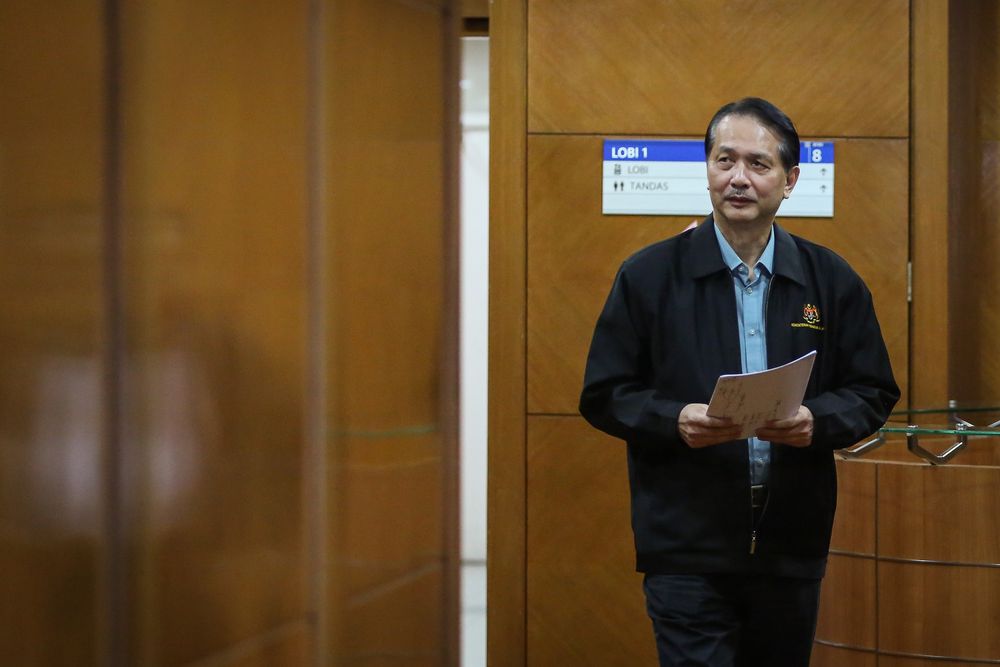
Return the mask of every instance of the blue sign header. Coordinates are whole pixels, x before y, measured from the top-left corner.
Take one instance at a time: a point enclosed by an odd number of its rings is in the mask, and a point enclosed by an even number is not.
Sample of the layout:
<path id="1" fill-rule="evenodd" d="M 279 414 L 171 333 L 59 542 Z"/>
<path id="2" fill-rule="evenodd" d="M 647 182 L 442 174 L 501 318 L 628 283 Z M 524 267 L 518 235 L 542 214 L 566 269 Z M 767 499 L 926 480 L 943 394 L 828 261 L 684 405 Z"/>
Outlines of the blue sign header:
<path id="1" fill-rule="evenodd" d="M 834 146 L 833 142 L 816 142 L 804 141 L 800 143 L 800 163 L 834 163 Z"/>
<path id="2" fill-rule="evenodd" d="M 673 162 L 705 162 L 703 142 L 688 140 L 613 140 L 605 139 L 604 144 L 604 161 L 650 161 Z"/>
<path id="3" fill-rule="evenodd" d="M 677 162 L 704 162 L 705 158 L 703 141 L 697 140 L 618 140 L 604 139 L 604 161 Z M 805 141 L 800 143 L 800 163 L 834 163 L 834 144 L 830 142 L 815 142 Z"/>

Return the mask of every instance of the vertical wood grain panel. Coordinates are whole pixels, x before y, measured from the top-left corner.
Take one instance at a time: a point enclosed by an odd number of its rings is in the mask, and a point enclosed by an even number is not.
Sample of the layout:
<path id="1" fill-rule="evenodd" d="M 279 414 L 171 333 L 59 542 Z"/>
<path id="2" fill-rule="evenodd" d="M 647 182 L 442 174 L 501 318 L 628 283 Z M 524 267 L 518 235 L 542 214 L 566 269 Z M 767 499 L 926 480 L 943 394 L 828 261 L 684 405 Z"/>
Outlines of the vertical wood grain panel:
<path id="1" fill-rule="evenodd" d="M 655 665 L 656 657 L 642 591 L 642 577 L 634 571 L 634 554 L 630 523 L 626 454 L 624 443 L 596 431 L 579 417 L 530 417 L 528 425 L 528 465 L 527 574 L 528 647 L 526 664 L 532 667 L 555 667 L 563 665 L 626 666 Z"/>
<path id="2" fill-rule="evenodd" d="M 476 17 L 474 18 L 489 17 L 489 12 L 490 0 L 460 0 L 461 12 L 463 17 Z"/>
<path id="3" fill-rule="evenodd" d="M 1000 617 L 1000 568 L 964 567 L 915 563 L 880 562 L 878 575 L 879 615 L 879 648 L 884 651 L 937 656 L 956 659 L 996 660 L 1000 654 L 1000 635 L 995 630 L 995 620 Z"/>
<path id="4" fill-rule="evenodd" d="M 881 655 L 878 659 L 878 667 L 980 667 L 985 663 L 964 661 L 934 659 L 930 658 L 908 658 L 902 657 Z"/>
<path id="5" fill-rule="evenodd" d="M 879 667 L 878 656 L 872 652 L 866 652 L 819 644 L 815 644 L 811 656 L 810 667 Z"/>
<path id="6" fill-rule="evenodd" d="M 223 652 L 215 654 L 205 659 L 186 664 L 184 667 L 297 667 L 315 664 L 315 656 L 313 652 L 313 630 L 311 622 L 300 620 L 278 627 L 264 634 L 233 646 Z"/>
<path id="7" fill-rule="evenodd" d="M 453 50 L 458 46 L 453 2 L 355 1 L 325 3 L 324 151 L 325 253 L 330 259 L 325 288 L 328 296 L 327 363 L 330 480 L 328 546 L 332 568 L 328 590 L 330 653 L 322 659 L 334 665 L 454 664 L 457 659 L 457 473 L 455 393 L 456 307 L 454 284 L 457 81 Z"/>
<path id="8" fill-rule="evenodd" d="M 876 466 L 870 462 L 838 460 L 836 464 L 838 480 L 838 496 L 834 527 L 831 542 L 831 549 L 874 556 L 876 551 Z"/>
<path id="9" fill-rule="evenodd" d="M 130 548 L 130 661 L 145 665 L 175 665 L 208 658 L 308 613 L 303 471 L 306 316 L 306 88 L 308 83 L 306 1 L 299 2 L 122 4 L 120 22 L 122 36 L 122 207 L 125 362 L 126 533 Z"/>
<path id="10" fill-rule="evenodd" d="M 1000 515 L 994 510 L 1000 506 L 1000 467 L 972 467 L 958 464 L 939 467 L 929 467 L 922 465 L 890 465 L 879 465 L 879 487 L 878 510 L 880 518 L 878 538 L 880 554 L 887 557 L 982 564 L 1000 564 Z"/>
<path id="11" fill-rule="evenodd" d="M 830 554 L 827 571 L 822 587 L 820 613 L 816 636 L 819 639 L 856 648 L 876 649 L 876 563 L 875 559 Z"/>
<path id="12" fill-rule="evenodd" d="M 788 0 L 760 3 L 749 0 L 684 0 L 603 2 L 599 0 L 539 0 L 529 5 L 529 131 L 534 132 L 643 134 L 665 132 L 701 136 L 713 112 L 724 103 L 751 94 L 772 100 L 796 121 L 800 134 L 821 136 L 902 137 L 907 135 L 908 0 L 894 0 L 875 3 L 853 0 L 830 4 L 804 3 Z"/>
<path id="13" fill-rule="evenodd" d="M 105 185 L 105 32 L 102 2 L 41 3 L 12 0 L 0 3 L 0 312 L 0 530 L 0 663 L 43 667 L 100 665 L 108 659 L 107 533 L 106 440 L 107 301 L 104 292 Z"/>
<path id="14" fill-rule="evenodd" d="M 912 45 L 910 79 L 911 173 L 910 178 L 911 224 L 912 300 L 910 320 L 911 354 L 915 369 L 912 375 L 910 401 L 915 406 L 945 405 L 951 397 L 948 376 L 951 361 L 949 357 L 948 279 L 950 268 L 949 249 L 949 184 L 944 166 L 949 164 L 949 68 L 947 55 L 949 50 L 948 3 L 934 0 L 912 0 Z"/>
<path id="15" fill-rule="evenodd" d="M 1000 319 L 996 306 L 1000 293 L 1000 273 L 995 261 L 1000 248 L 1000 199 L 996 185 L 1000 176 L 1000 129 L 1000 76 L 994 51 L 1000 35 L 1000 7 L 995 3 L 952 2 L 949 16 L 952 47 L 950 58 L 950 109 L 951 114 L 949 184 L 952 227 L 953 262 L 950 297 L 950 319 L 955 323 L 950 348 L 952 397 L 967 402 L 995 399 L 1000 395 L 1000 363 L 993 348 Z"/>
<path id="16" fill-rule="evenodd" d="M 490 469 L 488 495 L 488 604 L 487 608 L 488 658 L 490 665 L 526 665 L 526 555 L 525 550 L 526 488 L 526 350 L 526 153 L 527 1 L 513 0 L 492 5 L 490 20 L 490 246 L 488 465 Z"/>
<path id="17" fill-rule="evenodd" d="M 333 528 L 344 596 L 336 601 L 353 621 L 337 648 L 362 664 L 457 664 L 456 222 L 457 208 L 457 10 L 450 0 L 337 3 L 326 13 L 320 0 L 201 3 L 3 3 L 0 7 L 0 299 L 5 315 L 0 330 L 0 560 L 4 573 L 0 661 L 28 665 L 185 665 L 192 667 L 329 664 L 332 654 L 317 655 L 315 624 L 327 617 L 308 590 L 310 579 L 309 530 Z M 335 418 L 334 451 L 345 458 L 330 526 L 307 520 L 306 503 L 320 495 L 306 483 L 326 421 L 307 434 L 307 366 L 328 356 L 339 391 L 324 408 Z M 310 331 L 327 289 L 342 310 Z M 336 257 L 336 280 L 317 282 L 316 261 Z M 309 24 L 317 15 L 336 16 L 328 35 Z M 354 169 L 346 176 L 316 159 L 321 154 Z M 318 239 L 332 240 L 333 253 L 309 253 Z M 108 536 L 123 537 L 120 564 Z M 109 428 L 122 445 L 109 448 Z"/>

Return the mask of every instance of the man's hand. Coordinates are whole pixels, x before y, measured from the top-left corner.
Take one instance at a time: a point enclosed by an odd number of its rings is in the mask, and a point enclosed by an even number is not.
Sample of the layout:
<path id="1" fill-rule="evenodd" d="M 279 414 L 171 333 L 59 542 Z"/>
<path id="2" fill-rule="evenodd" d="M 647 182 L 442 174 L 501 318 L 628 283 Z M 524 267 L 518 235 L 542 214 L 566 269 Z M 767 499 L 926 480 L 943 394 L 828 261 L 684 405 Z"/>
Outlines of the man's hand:
<path id="1" fill-rule="evenodd" d="M 708 406 L 702 403 L 692 403 L 685 406 L 679 414 L 678 425 L 679 434 L 686 444 L 693 448 L 700 448 L 719 444 L 737 439 L 740 434 L 740 426 L 725 418 L 711 417 L 706 414 Z"/>
<path id="2" fill-rule="evenodd" d="M 813 433 L 813 416 L 810 410 L 804 406 L 800 406 L 796 414 L 789 419 L 781 420 L 772 420 L 756 430 L 756 436 L 762 440 L 798 447 L 806 447 L 811 444 Z"/>

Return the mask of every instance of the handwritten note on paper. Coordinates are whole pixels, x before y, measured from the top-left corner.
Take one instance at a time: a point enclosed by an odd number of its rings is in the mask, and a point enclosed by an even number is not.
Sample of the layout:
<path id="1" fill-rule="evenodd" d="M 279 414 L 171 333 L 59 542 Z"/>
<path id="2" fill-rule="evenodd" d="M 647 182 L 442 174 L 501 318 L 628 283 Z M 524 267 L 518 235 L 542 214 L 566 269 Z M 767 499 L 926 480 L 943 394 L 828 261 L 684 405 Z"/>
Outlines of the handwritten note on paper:
<path id="1" fill-rule="evenodd" d="M 726 417 L 743 426 L 741 437 L 750 437 L 758 427 L 771 420 L 788 418 L 794 415 L 803 399 L 816 355 L 814 350 L 780 367 L 754 373 L 725 375 L 719 377 L 707 410 L 709 416 Z"/>

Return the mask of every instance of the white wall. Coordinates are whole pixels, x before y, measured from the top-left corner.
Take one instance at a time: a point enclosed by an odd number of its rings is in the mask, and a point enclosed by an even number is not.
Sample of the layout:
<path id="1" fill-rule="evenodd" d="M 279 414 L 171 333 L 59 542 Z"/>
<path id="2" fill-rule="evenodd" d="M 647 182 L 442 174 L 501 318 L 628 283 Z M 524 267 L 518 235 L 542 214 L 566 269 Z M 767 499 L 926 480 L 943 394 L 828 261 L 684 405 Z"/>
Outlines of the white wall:
<path id="1" fill-rule="evenodd" d="M 462 632 L 462 667 L 486 667 L 486 530 L 487 442 L 488 240 L 489 174 L 488 37 L 467 37 L 462 40 L 461 256 L 460 326 L 461 484 Z"/>

